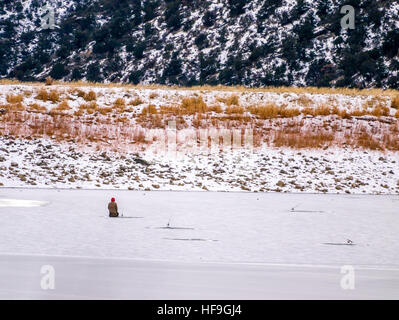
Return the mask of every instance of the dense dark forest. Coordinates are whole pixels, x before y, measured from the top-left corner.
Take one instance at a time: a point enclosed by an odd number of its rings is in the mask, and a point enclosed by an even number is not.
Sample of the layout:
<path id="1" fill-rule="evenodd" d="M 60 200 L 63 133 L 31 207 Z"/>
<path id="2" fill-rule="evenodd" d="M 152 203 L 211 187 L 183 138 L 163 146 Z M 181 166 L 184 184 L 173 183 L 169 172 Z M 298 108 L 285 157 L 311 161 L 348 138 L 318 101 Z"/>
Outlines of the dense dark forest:
<path id="1" fill-rule="evenodd" d="M 209 84 L 260 86 L 330 86 L 399 88 L 399 5 L 397 1 L 353 0 L 284 0 L 112 0 L 92 0 L 46 1 L 54 8 L 56 27 L 52 29 L 42 28 L 41 23 L 47 11 L 43 10 L 44 0 L 1 0 L 0 5 L 0 78 L 16 78 L 20 80 L 41 80 L 49 76 L 56 79 L 140 83 L 176 84 L 185 86 Z M 356 11 L 354 29 L 342 29 L 340 8 L 345 5 L 352 5 Z"/>

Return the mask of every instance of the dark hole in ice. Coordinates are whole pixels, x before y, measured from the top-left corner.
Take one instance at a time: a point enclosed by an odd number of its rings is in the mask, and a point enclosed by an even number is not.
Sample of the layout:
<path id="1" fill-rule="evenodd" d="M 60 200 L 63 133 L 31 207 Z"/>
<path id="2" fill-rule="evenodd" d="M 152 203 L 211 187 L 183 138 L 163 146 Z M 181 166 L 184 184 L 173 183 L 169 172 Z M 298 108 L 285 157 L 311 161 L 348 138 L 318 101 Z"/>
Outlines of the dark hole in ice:
<path id="1" fill-rule="evenodd" d="M 121 218 L 126 219 L 142 219 L 145 217 L 135 216 L 121 216 L 117 217 L 111 217 L 114 219 L 118 218 L 121 219 Z M 108 216 L 108 215 L 104 217 L 106 218 L 111 218 Z M 100 216 L 103 217 L 105 216 Z"/>
<path id="2" fill-rule="evenodd" d="M 297 213 L 324 213 L 324 211 L 320 211 L 306 210 L 291 210 L 288 212 Z"/>
<path id="3" fill-rule="evenodd" d="M 356 244 L 353 243 L 322 243 L 325 245 L 329 245 L 344 246 L 352 246 Z"/>
<path id="4" fill-rule="evenodd" d="M 198 238 L 163 238 L 167 240 L 180 241 L 210 241 L 215 242 L 219 240 L 216 240 L 206 239 Z"/>
<path id="5" fill-rule="evenodd" d="M 167 226 L 165 227 L 159 227 L 156 229 L 160 229 L 175 230 L 194 230 L 194 228 L 184 227 L 173 227 Z"/>
<path id="6" fill-rule="evenodd" d="M 288 212 L 295 213 L 324 213 L 324 211 L 318 210 L 298 210 L 296 209 L 302 205 L 300 204 L 298 204 L 291 208 L 292 209 Z"/>
<path id="7" fill-rule="evenodd" d="M 135 216 L 122 216 L 117 218 L 132 219 L 142 219 L 145 217 Z"/>

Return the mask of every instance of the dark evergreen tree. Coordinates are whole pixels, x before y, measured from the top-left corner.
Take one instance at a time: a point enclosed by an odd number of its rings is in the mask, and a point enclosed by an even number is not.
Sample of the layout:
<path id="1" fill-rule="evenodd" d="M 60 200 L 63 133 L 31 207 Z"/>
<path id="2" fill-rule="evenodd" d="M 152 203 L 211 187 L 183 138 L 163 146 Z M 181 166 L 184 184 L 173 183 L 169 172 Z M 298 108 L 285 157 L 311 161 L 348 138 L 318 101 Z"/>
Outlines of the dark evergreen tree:
<path id="1" fill-rule="evenodd" d="M 80 69 L 78 68 L 74 68 L 72 72 L 71 79 L 73 81 L 77 81 L 82 79 L 83 77 L 83 75 Z"/>
<path id="2" fill-rule="evenodd" d="M 135 58 L 139 60 L 143 58 L 144 56 L 145 47 L 145 43 L 143 42 L 136 42 L 133 51 L 133 55 L 134 53 Z"/>
<path id="3" fill-rule="evenodd" d="M 204 15 L 202 20 L 205 27 L 211 27 L 215 24 L 216 20 L 216 16 L 214 12 L 210 11 L 206 11 L 206 13 Z"/>
<path id="4" fill-rule="evenodd" d="M 61 79 L 68 75 L 69 73 L 69 71 L 65 68 L 64 64 L 60 63 L 56 63 L 58 64 L 55 64 L 50 73 L 50 76 L 56 80 Z"/>
<path id="5" fill-rule="evenodd" d="M 100 65 L 96 61 L 88 66 L 86 76 L 87 80 L 93 82 L 101 82 L 103 78 L 101 74 L 101 72 Z"/>
<path id="6" fill-rule="evenodd" d="M 165 0 L 166 4 L 166 7 L 164 15 L 167 25 L 171 30 L 176 31 L 180 29 L 181 25 L 180 6 L 180 1 L 178 0 Z"/>
<path id="7" fill-rule="evenodd" d="M 133 13 L 134 17 L 133 20 L 134 26 L 139 26 L 142 22 L 142 1 L 140 0 L 134 0 L 132 5 L 133 7 Z"/>
<path id="8" fill-rule="evenodd" d="M 160 5 L 159 0 L 145 0 L 144 3 L 143 7 L 144 15 L 144 22 L 147 22 L 153 19 L 157 16 L 156 10 L 159 6 Z"/>
<path id="9" fill-rule="evenodd" d="M 182 64 L 177 52 L 174 52 L 168 65 L 164 72 L 163 77 L 166 80 L 168 80 L 168 82 L 173 84 L 177 84 L 177 76 L 181 75 L 182 69 Z"/>
<path id="10" fill-rule="evenodd" d="M 245 9 L 244 8 L 247 3 L 247 1 L 245 0 L 229 0 L 229 2 L 230 12 L 233 17 L 238 16 L 244 13 L 245 11 Z"/>
<path id="11" fill-rule="evenodd" d="M 133 71 L 129 76 L 129 82 L 136 85 L 140 83 L 141 79 L 142 75 L 143 77 L 143 72 L 140 70 L 135 70 L 137 71 Z"/>

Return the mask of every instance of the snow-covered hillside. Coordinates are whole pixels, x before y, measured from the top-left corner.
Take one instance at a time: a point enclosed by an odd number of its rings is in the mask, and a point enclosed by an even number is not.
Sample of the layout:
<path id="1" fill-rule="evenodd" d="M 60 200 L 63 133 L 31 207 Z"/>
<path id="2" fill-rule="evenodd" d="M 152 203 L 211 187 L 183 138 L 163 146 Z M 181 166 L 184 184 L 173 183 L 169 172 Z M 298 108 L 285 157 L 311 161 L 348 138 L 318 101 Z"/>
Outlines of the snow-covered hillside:
<path id="1" fill-rule="evenodd" d="M 0 186 L 5 187 L 106 189 L 153 190 L 218 191 L 287 192 L 344 193 L 369 194 L 399 194 L 399 154 L 392 152 L 383 153 L 376 151 L 355 151 L 350 149 L 308 150 L 299 151 L 288 149 L 263 149 L 257 152 L 245 151 L 232 151 L 219 154 L 186 155 L 170 158 L 150 152 L 136 153 L 117 153 L 91 150 L 86 148 L 75 148 L 66 143 L 60 144 L 44 140 L 32 140 L 28 141 L 0 138 Z"/>
<path id="2" fill-rule="evenodd" d="M 397 95 L 395 91 L 325 91 L 310 88 L 304 91 L 287 88 L 264 90 L 245 90 L 230 88 L 187 89 L 181 88 L 71 85 L 63 84 L 48 86 L 36 85 L 9 84 L 1 85 L 0 102 L 0 133 L 0 184 L 5 187 L 107 188 L 141 190 L 200 190 L 223 191 L 365 193 L 399 193 L 399 137 Z M 176 123 L 176 129 L 171 131 L 170 122 Z"/>
<path id="3" fill-rule="evenodd" d="M 350 2 L 356 9 L 356 26 L 354 30 L 342 30 L 340 9 L 349 3 L 343 0 L 286 0 L 282 1 L 250 0 L 196 0 L 192 1 L 162 0 L 109 1 L 105 0 L 65 1 L 46 1 L 55 9 L 57 29 L 53 30 L 42 30 L 40 22 L 44 13 L 40 11 L 44 3 L 36 0 L 1 1 L 0 11 L 0 77 L 15 77 L 21 80 L 43 79 L 49 74 L 58 79 L 142 83 L 159 83 L 187 85 L 200 84 L 239 84 L 255 86 L 268 85 L 300 85 L 370 87 L 383 87 L 398 88 L 399 6 L 397 0 L 379 1 L 360 0 Z"/>

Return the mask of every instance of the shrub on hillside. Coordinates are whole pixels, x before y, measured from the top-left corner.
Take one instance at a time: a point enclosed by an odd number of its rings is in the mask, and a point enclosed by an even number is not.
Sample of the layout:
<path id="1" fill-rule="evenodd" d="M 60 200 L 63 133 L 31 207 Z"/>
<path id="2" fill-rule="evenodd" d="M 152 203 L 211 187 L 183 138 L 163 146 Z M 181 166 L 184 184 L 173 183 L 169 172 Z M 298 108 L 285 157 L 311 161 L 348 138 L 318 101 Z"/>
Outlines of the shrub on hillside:
<path id="1" fill-rule="evenodd" d="M 207 106 L 202 97 L 193 97 L 189 98 L 185 98 L 183 99 L 180 107 L 183 112 L 183 113 L 192 115 L 196 113 L 205 113 L 207 110 Z"/>
<path id="2" fill-rule="evenodd" d="M 399 95 L 397 95 L 392 99 L 391 106 L 391 107 L 399 110 Z"/>
<path id="3" fill-rule="evenodd" d="M 24 99 L 22 95 L 21 94 L 15 95 L 8 94 L 6 97 L 7 102 L 10 103 L 14 104 L 17 103 L 21 103 L 23 100 Z"/>

